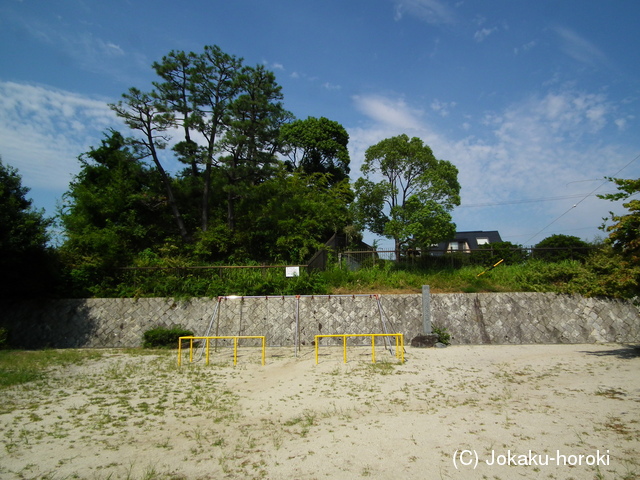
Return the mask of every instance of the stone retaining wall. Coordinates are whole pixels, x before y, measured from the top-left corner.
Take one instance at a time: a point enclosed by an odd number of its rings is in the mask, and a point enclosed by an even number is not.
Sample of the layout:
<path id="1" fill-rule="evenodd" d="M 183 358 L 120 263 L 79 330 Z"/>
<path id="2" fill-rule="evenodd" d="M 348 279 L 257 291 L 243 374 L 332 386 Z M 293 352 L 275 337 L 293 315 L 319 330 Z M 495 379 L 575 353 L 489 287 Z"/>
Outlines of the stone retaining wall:
<path id="1" fill-rule="evenodd" d="M 446 327 L 454 338 L 452 343 L 465 344 L 524 344 L 547 343 L 605 343 L 610 342 L 623 343 L 640 342 L 640 308 L 631 301 L 599 298 L 587 298 L 576 295 L 562 295 L 550 293 L 486 293 L 482 294 L 431 294 L 432 321 L 434 325 Z"/>
<path id="2" fill-rule="evenodd" d="M 338 296 L 246 298 L 224 299 L 218 304 L 217 299 L 194 299 L 182 301 L 164 298 L 120 299 L 86 299 L 15 302 L 8 305 L 0 315 L 0 324 L 10 325 L 10 339 L 13 344 L 28 347 L 140 347 L 144 331 L 157 326 L 183 326 L 198 335 L 265 335 L 269 346 L 310 345 L 317 334 L 382 332 L 381 310 L 389 333 L 403 332 L 407 345 L 414 336 L 424 333 L 423 307 L 430 313 L 431 322 L 438 327 L 445 327 L 453 337 L 452 344 L 487 344 L 640 342 L 640 308 L 631 301 L 586 298 L 578 296 L 532 293 L 488 293 L 484 294 L 437 294 L 423 295 L 381 295 L 379 304 L 375 296 Z"/>

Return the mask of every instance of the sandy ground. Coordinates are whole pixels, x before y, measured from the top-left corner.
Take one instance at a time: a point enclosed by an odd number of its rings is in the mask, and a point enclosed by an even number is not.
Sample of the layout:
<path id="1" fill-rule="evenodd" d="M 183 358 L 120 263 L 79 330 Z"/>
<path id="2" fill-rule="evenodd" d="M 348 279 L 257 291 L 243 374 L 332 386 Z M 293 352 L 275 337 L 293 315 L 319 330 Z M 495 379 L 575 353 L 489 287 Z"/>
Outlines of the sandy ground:
<path id="1" fill-rule="evenodd" d="M 404 365 L 379 347 L 375 366 L 371 362 L 371 348 L 349 347 L 347 364 L 343 364 L 341 347 L 322 347 L 318 366 L 310 346 L 295 357 L 292 349 L 267 349 L 266 365 L 261 367 L 259 349 L 241 349 L 235 368 L 229 348 L 212 356 L 210 366 L 187 363 L 178 368 L 175 353 L 145 355 L 108 351 L 100 360 L 52 372 L 47 379 L 0 392 L 0 479 L 205 479 L 234 478 L 305 479 L 350 479 L 366 477 L 377 479 L 629 479 L 640 478 L 640 351 L 637 347 L 617 345 L 528 345 L 524 346 L 455 346 L 442 349 L 407 348 Z"/>

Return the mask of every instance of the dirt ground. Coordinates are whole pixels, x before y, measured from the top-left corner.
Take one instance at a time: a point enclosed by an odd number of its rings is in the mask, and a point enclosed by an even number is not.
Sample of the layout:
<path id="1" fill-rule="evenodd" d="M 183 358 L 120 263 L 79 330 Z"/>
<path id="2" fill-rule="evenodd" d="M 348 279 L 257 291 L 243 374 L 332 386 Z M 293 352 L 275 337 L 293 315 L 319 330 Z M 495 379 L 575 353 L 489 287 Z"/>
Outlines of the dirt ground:
<path id="1" fill-rule="evenodd" d="M 46 379 L 1 391 L 0 409 L 0 479 L 208 479 L 233 478 L 302 479 L 515 479 L 640 479 L 640 350 L 636 346 L 604 345 L 453 346 L 441 349 L 407 348 L 403 365 L 381 347 L 376 350 L 377 364 L 371 364 L 371 348 L 349 347 L 347 364 L 343 364 L 341 347 L 322 347 L 317 366 L 312 346 L 294 356 L 293 349 L 267 349 L 265 366 L 261 366 L 258 348 L 240 349 L 236 367 L 229 348 L 212 355 L 210 365 L 184 363 L 179 368 L 175 352 L 144 354 L 109 350 L 99 360 L 51 372 Z"/>

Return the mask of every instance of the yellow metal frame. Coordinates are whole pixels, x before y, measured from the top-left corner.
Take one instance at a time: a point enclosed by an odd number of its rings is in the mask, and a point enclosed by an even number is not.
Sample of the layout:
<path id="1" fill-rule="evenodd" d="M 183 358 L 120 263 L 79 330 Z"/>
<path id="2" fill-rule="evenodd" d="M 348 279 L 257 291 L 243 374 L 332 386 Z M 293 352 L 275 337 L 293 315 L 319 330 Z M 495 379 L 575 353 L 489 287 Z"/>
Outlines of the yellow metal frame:
<path id="1" fill-rule="evenodd" d="M 179 337 L 178 352 L 178 366 L 181 366 L 182 354 L 182 344 L 183 340 L 190 340 L 189 351 L 189 362 L 193 363 L 193 340 L 206 340 L 206 365 L 210 364 L 209 363 L 210 339 L 234 339 L 234 367 L 237 363 L 237 349 L 238 339 L 262 339 L 262 365 L 265 365 L 266 336 L 200 336 L 202 337 L 194 336 L 185 336 L 183 337 Z"/>
<path id="2" fill-rule="evenodd" d="M 372 363 L 376 363 L 375 358 L 375 337 L 394 337 L 396 342 L 395 356 L 399 359 L 401 363 L 404 363 L 404 345 L 403 334 L 399 333 L 394 334 L 338 334 L 316 335 L 315 338 L 315 356 L 316 364 L 318 364 L 319 339 L 329 337 L 341 337 L 343 340 L 343 357 L 344 363 L 347 363 L 347 337 L 371 337 L 372 359 Z"/>

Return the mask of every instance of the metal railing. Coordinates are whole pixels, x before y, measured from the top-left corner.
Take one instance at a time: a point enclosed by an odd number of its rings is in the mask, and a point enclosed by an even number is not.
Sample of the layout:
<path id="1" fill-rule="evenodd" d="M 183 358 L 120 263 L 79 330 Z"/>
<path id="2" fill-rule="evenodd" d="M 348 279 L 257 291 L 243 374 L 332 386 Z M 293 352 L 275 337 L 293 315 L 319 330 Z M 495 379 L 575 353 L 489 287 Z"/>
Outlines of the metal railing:
<path id="1" fill-rule="evenodd" d="M 209 365 L 210 351 L 210 339 L 233 339 L 233 361 L 234 367 L 237 363 L 237 357 L 238 339 L 261 339 L 262 343 L 262 365 L 265 365 L 266 336 L 244 336 L 232 335 L 230 336 L 189 336 L 179 337 L 178 344 L 178 366 L 181 366 L 182 362 L 182 342 L 188 340 L 189 340 L 189 362 L 193 363 L 194 340 L 205 340 L 206 361 L 206 365 Z"/>
<path id="2" fill-rule="evenodd" d="M 395 338 L 395 357 L 402 363 L 404 363 L 404 345 L 403 334 L 399 333 L 393 334 L 387 333 L 385 334 L 333 334 L 315 335 L 315 361 L 318 365 L 319 347 L 319 340 L 322 338 L 342 338 L 343 342 L 343 362 L 347 364 L 347 338 L 360 337 L 369 337 L 371 340 L 372 363 L 376 363 L 375 348 L 375 337 L 391 337 Z"/>

